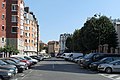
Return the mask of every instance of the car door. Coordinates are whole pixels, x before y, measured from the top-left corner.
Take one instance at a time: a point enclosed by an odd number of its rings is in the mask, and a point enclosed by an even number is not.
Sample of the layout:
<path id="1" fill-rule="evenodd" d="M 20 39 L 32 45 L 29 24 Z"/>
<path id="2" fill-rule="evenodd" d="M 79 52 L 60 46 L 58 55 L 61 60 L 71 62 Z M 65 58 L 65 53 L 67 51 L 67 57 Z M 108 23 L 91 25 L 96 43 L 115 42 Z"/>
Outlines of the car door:
<path id="1" fill-rule="evenodd" d="M 116 72 L 120 72 L 120 61 L 118 61 L 114 63 L 113 66 L 113 70 Z"/>

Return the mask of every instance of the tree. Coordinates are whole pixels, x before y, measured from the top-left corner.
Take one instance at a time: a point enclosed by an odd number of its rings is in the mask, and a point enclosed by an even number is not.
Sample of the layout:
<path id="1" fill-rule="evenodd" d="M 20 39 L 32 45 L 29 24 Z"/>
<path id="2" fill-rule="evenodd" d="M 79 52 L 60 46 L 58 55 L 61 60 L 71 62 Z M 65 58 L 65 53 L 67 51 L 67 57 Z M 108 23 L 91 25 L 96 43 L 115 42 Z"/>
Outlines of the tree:
<path id="1" fill-rule="evenodd" d="M 15 54 L 19 53 L 19 51 L 13 46 L 6 45 L 8 46 L 4 46 L 3 50 L 6 54 L 8 51 L 9 55 L 9 57 L 12 53 Z"/>
<path id="2" fill-rule="evenodd" d="M 100 44 L 102 45 L 104 44 L 108 44 L 109 48 L 114 47 L 115 49 L 118 45 L 118 41 L 116 32 L 114 27 L 112 23 L 109 18 L 106 17 L 106 16 L 102 16 L 99 18 L 92 17 L 91 19 L 86 21 L 86 22 L 81 30 L 81 32 L 80 36 L 81 34 L 80 38 L 81 36 L 80 40 L 82 43 L 82 45 L 80 46 L 84 47 L 82 48 L 88 51 L 94 50 L 97 49 Z"/>
<path id="3" fill-rule="evenodd" d="M 4 48 L 0 47 L 0 52 L 4 52 Z"/>
<path id="4" fill-rule="evenodd" d="M 75 30 L 72 37 L 73 42 L 72 45 L 73 43 L 73 48 L 75 52 L 79 52 L 80 51 L 79 40 L 80 36 L 79 38 L 80 33 L 79 35 L 80 31 L 81 30 L 76 29 L 78 30 Z"/>
<path id="5" fill-rule="evenodd" d="M 66 44 L 66 50 L 64 51 L 70 52 L 74 51 L 73 46 L 73 42 L 72 37 L 68 37 L 66 40 L 65 46 Z"/>

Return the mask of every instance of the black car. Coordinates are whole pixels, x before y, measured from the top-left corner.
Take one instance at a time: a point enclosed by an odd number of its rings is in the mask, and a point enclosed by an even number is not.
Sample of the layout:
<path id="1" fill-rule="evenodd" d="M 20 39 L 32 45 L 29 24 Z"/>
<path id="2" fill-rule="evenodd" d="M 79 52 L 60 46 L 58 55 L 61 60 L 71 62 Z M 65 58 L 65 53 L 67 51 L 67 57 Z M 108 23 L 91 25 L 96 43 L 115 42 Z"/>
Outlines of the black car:
<path id="1" fill-rule="evenodd" d="M 97 70 L 97 68 L 100 64 L 107 63 L 120 59 L 120 57 L 116 56 L 112 56 L 114 57 L 107 57 L 100 60 L 101 61 L 94 62 L 89 65 L 90 69 L 95 70 Z"/>
<path id="2" fill-rule="evenodd" d="M 41 61 L 41 58 L 39 56 L 34 55 L 30 56 L 30 57 L 39 61 Z"/>
<path id="3" fill-rule="evenodd" d="M 116 54 L 104 53 L 91 53 L 86 55 L 81 59 L 80 60 L 80 66 L 84 68 L 89 68 L 89 65 L 94 62 L 98 61 L 106 57 L 119 56 L 120 56 L 120 54 Z"/>

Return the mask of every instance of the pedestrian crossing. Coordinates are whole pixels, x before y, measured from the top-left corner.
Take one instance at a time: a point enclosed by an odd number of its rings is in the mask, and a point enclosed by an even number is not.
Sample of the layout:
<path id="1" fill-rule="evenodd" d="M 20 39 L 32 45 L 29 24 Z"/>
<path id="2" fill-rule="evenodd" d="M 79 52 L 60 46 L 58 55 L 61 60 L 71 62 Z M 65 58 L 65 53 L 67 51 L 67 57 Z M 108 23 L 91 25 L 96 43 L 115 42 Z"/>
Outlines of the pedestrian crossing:
<path id="1" fill-rule="evenodd" d="M 98 74 L 102 76 L 103 76 L 112 80 L 120 80 L 120 75 L 118 74 Z"/>

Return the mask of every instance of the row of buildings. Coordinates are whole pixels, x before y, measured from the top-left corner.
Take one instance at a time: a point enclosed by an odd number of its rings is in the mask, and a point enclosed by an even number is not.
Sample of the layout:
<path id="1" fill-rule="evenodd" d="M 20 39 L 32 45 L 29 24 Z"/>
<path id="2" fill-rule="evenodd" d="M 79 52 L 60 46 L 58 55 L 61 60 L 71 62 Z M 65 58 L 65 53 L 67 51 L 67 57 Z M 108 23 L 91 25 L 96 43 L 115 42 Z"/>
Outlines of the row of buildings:
<path id="1" fill-rule="evenodd" d="M 0 47 L 3 47 L 7 45 L 12 46 L 19 50 L 19 51 L 22 55 L 23 53 L 30 54 L 37 53 L 39 49 L 38 50 L 39 34 L 39 27 L 38 22 L 36 17 L 29 9 L 29 7 L 26 7 L 24 1 L 25 0 L 0 0 Z"/>
<path id="2" fill-rule="evenodd" d="M 71 36 L 73 35 L 66 33 L 62 34 L 60 34 L 60 36 L 59 41 L 49 41 L 48 44 L 48 53 L 50 54 L 51 53 L 55 53 L 55 54 L 59 53 L 63 53 L 65 51 L 66 47 L 66 39 Z"/>

